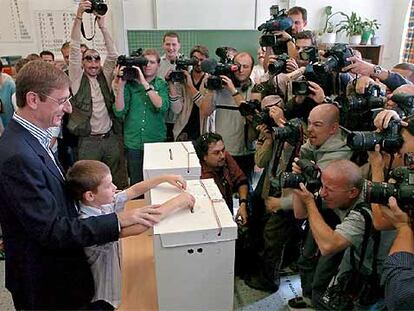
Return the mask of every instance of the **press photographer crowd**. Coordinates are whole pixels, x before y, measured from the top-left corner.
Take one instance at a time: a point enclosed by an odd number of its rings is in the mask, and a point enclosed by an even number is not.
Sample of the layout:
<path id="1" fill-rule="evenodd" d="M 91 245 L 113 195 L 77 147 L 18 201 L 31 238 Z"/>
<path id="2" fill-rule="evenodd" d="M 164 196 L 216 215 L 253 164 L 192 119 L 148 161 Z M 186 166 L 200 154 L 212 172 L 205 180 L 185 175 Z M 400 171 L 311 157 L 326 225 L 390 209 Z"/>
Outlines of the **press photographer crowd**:
<path id="1" fill-rule="evenodd" d="M 189 55 L 180 54 L 180 37 L 175 31 L 166 32 L 161 43 L 164 53 L 161 57 L 155 47 L 120 56 L 104 20 L 109 6 L 102 0 L 81 0 L 73 23 L 70 41 L 61 46 L 66 68 L 55 67 L 53 53 L 44 50 L 39 56 L 32 54 L 16 63 L 16 80 L 3 73 L 0 78 L 1 118 L 0 129 L 0 216 L 6 265 L 6 287 L 11 293 L 16 309 L 67 309 L 112 310 L 119 307 L 121 276 L 119 261 L 119 238 L 142 233 L 178 208 L 192 208 L 195 198 L 186 192 L 160 206 L 150 206 L 135 210 L 123 210 L 125 202 L 166 181 L 184 191 L 187 183 L 180 175 L 169 175 L 143 181 L 144 143 L 183 141 L 192 141 L 201 165 L 201 178 L 213 178 L 238 225 L 235 272 L 251 288 L 273 293 L 279 290 L 281 276 L 291 273 L 300 275 L 302 296 L 291 299 L 288 304 L 291 309 L 352 310 L 413 310 L 414 303 L 414 64 L 402 63 L 388 69 L 363 60 L 360 53 L 346 44 L 337 43 L 320 50 L 313 31 L 307 30 L 307 10 L 295 6 L 286 11 L 272 5 L 270 19 L 259 26 L 260 40 L 250 44 L 258 47 L 256 66 L 253 55 L 227 46 L 216 47 L 215 57 L 202 42 L 192 47 Z M 81 44 L 84 14 L 94 14 L 105 43 L 106 59 L 102 59 L 98 51 Z"/>

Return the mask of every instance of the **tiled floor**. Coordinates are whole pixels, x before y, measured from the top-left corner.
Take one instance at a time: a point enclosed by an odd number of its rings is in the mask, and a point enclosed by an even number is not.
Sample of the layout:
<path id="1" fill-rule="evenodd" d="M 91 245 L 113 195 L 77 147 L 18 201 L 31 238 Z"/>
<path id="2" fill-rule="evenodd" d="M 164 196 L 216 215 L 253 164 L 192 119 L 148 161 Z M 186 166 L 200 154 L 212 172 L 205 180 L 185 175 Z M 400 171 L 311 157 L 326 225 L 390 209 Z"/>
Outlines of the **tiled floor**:
<path id="1" fill-rule="evenodd" d="M 252 289 L 246 285 L 243 281 L 236 277 L 235 284 L 234 309 L 240 311 L 279 311 L 288 310 L 287 304 L 287 300 L 296 296 L 300 296 L 300 281 L 298 275 L 292 276 L 281 278 L 281 285 L 278 292 L 270 295 L 268 293 Z M 0 311 L 9 311 L 14 310 L 10 294 L 4 287 L 4 267 L 5 269 L 4 261 L 0 261 Z"/>

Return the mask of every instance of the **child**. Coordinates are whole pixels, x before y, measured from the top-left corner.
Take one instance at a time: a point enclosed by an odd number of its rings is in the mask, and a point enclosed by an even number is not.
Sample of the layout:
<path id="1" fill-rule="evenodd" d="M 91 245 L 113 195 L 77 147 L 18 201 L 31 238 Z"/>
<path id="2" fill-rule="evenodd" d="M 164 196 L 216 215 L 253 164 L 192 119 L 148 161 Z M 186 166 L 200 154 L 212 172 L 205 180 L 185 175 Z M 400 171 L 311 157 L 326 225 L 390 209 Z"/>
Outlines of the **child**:
<path id="1" fill-rule="evenodd" d="M 172 184 L 181 190 L 185 190 L 187 182 L 179 175 L 165 175 L 135 184 L 122 192 L 116 193 L 116 187 L 112 182 L 112 178 L 109 167 L 104 163 L 93 160 L 82 160 L 77 162 L 67 171 L 67 186 L 74 199 L 79 201 L 80 218 L 86 218 L 121 211 L 127 201 L 140 195 L 159 184 L 165 182 Z M 121 269 L 120 246 L 119 241 L 84 248 L 90 264 L 95 284 L 95 295 L 90 306 L 90 310 L 113 310 L 119 306 L 121 295 Z M 121 229 L 120 238 L 132 235 L 137 235 L 145 231 L 167 215 L 179 209 L 186 208 L 192 208 L 194 204 L 194 197 L 184 191 L 181 194 L 159 206 L 149 206 L 137 209 L 138 224 Z"/>

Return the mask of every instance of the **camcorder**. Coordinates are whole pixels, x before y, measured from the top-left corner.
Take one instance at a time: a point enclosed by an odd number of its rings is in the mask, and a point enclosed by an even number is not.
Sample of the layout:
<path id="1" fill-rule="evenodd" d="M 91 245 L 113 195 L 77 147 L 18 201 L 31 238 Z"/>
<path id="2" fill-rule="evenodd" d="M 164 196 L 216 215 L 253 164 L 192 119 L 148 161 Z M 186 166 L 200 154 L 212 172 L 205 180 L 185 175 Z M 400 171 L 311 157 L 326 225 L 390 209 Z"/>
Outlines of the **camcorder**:
<path id="1" fill-rule="evenodd" d="M 375 182 L 366 180 L 363 189 L 364 199 L 369 203 L 376 203 L 384 205 L 388 205 L 388 200 L 391 196 L 395 197 L 400 208 L 404 210 L 414 210 L 414 169 L 406 166 L 401 167 L 398 167 L 392 170 L 390 177 L 394 179 L 397 183 Z"/>
<path id="2" fill-rule="evenodd" d="M 377 85 L 372 84 L 367 87 L 364 94 L 359 94 L 348 96 L 337 97 L 336 100 L 338 102 L 340 110 L 340 124 L 350 130 L 374 130 L 373 121 L 377 113 L 383 109 L 386 102 L 385 92 Z"/>
<path id="3" fill-rule="evenodd" d="M 393 110 L 397 111 L 397 112 L 401 118 L 405 118 L 406 117 L 414 114 L 414 95 L 411 95 L 403 93 L 396 93 L 395 95 L 394 93 L 390 99 L 397 104 L 397 107 L 393 108 Z"/>
<path id="4" fill-rule="evenodd" d="M 137 51 L 130 56 L 129 57 L 125 55 L 120 55 L 117 60 L 117 65 L 124 66 L 123 71 L 122 80 L 128 81 L 132 81 L 139 78 L 137 69 L 133 67 L 139 67 L 143 72 L 143 66 L 147 65 L 148 64 L 148 60 L 143 56 L 142 55 L 142 49 L 138 49 Z"/>
<path id="5" fill-rule="evenodd" d="M 354 151 L 375 151 L 375 145 L 379 144 L 382 151 L 392 154 L 398 151 L 403 145 L 404 141 L 400 133 L 401 129 L 400 121 L 395 120 L 391 120 L 387 128 L 380 132 L 370 131 L 350 131 L 347 129 L 343 128 L 347 133 L 347 145 Z"/>
<path id="6" fill-rule="evenodd" d="M 270 109 L 273 105 L 268 106 L 262 109 L 261 104 L 259 100 L 255 99 L 256 100 L 250 100 L 241 103 L 239 107 L 239 111 L 242 116 L 247 117 L 251 116 L 253 126 L 256 127 L 259 125 L 263 124 L 267 125 L 268 128 L 272 128 L 276 126 L 276 124 L 272 118 L 269 113 Z"/>
<path id="7" fill-rule="evenodd" d="M 216 55 L 220 58 L 220 62 L 218 62 L 214 59 L 209 58 L 201 62 L 201 67 L 202 71 L 210 74 L 207 80 L 206 84 L 206 88 L 210 90 L 218 90 L 223 88 L 223 83 L 222 79 L 219 75 L 225 75 L 231 79 L 235 87 L 239 87 L 240 83 L 235 77 L 234 73 L 239 70 L 239 66 L 233 63 L 229 56 L 227 47 L 220 47 L 216 49 Z"/>
<path id="8" fill-rule="evenodd" d="M 269 74 L 275 76 L 273 75 L 277 75 L 283 72 L 286 72 L 286 68 L 287 60 L 290 58 L 288 54 L 284 53 L 283 54 L 277 55 L 276 59 L 273 63 L 269 63 L 268 68 Z"/>
<path id="9" fill-rule="evenodd" d="M 85 10 L 85 12 L 90 14 L 94 12 L 98 15 L 102 16 L 106 14 L 108 10 L 108 7 L 104 0 L 89 0 L 91 3 L 91 9 Z"/>
<path id="10" fill-rule="evenodd" d="M 286 14 L 285 10 L 279 10 L 279 5 L 273 5 L 270 9 L 271 19 L 265 22 L 258 27 L 258 30 L 263 32 L 263 35 L 260 37 L 259 42 L 260 46 L 265 47 L 272 47 L 273 51 L 276 55 L 284 53 L 287 53 L 287 43 L 279 40 L 281 36 L 273 34 L 272 32 L 279 31 L 287 31 L 289 34 L 293 25 L 293 20 Z"/>
<path id="11" fill-rule="evenodd" d="M 172 71 L 169 76 L 169 80 L 173 81 L 174 82 L 184 82 L 186 77 L 184 72 L 182 71 L 186 70 L 187 71 L 190 66 L 194 66 L 198 64 L 198 60 L 195 58 L 189 58 L 181 57 L 174 60 L 176 61 L 171 61 L 171 63 L 176 65 L 175 70 Z"/>
<path id="12" fill-rule="evenodd" d="M 281 175 L 281 182 L 282 188 L 289 188 L 300 189 L 300 183 L 304 184 L 309 192 L 313 193 L 318 192 L 322 185 L 321 180 L 321 171 L 319 167 L 315 164 L 308 160 L 300 159 L 296 163 L 301 169 L 301 174 L 296 174 L 289 172 L 283 172 Z"/>

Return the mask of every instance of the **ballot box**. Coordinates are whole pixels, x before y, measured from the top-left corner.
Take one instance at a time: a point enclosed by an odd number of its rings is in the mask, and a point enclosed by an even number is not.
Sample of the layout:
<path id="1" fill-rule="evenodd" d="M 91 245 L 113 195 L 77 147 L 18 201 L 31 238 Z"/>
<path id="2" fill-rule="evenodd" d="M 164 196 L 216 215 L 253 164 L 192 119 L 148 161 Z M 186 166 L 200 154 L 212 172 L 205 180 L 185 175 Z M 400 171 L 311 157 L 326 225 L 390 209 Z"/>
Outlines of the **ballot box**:
<path id="1" fill-rule="evenodd" d="M 199 179 L 201 175 L 201 168 L 200 163 L 193 146 L 192 142 L 189 141 L 185 142 L 175 142 L 153 143 L 144 143 L 144 157 L 143 168 L 144 180 L 164 174 L 175 174 L 182 175 L 186 180 Z"/>
<path id="2" fill-rule="evenodd" d="M 195 196 L 196 201 L 193 211 L 187 210 L 181 210 L 165 218 L 161 222 L 154 226 L 154 252 L 157 288 L 159 310 L 233 310 L 234 275 L 235 243 L 237 236 L 237 226 L 222 196 L 213 179 L 187 180 L 187 191 Z M 151 204 L 160 204 L 179 194 L 179 190 L 168 184 L 164 183 L 151 190 Z"/>

